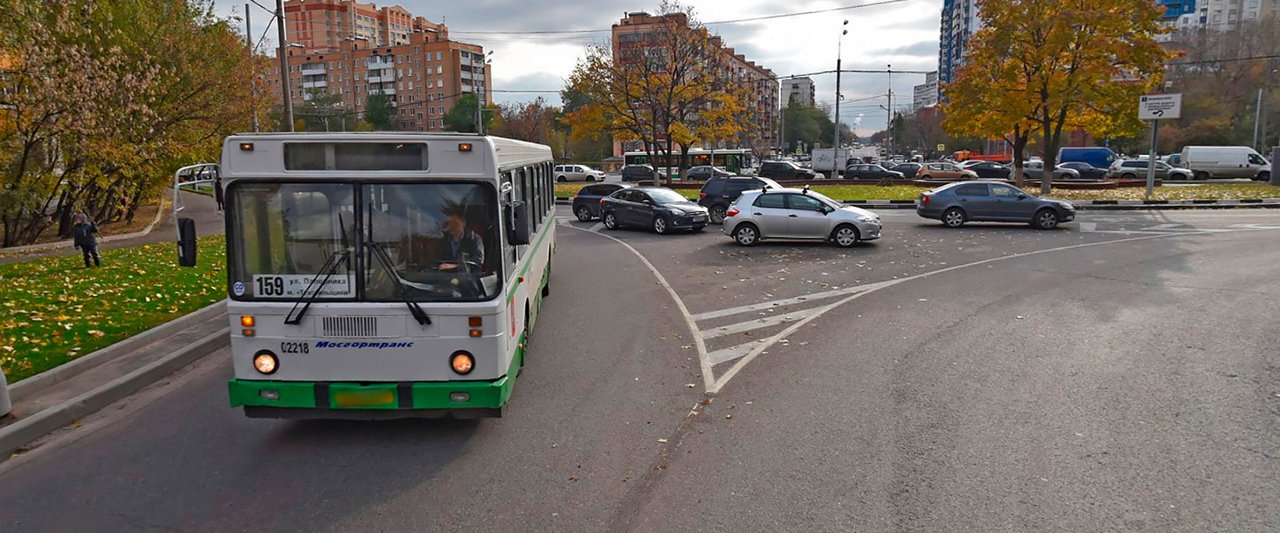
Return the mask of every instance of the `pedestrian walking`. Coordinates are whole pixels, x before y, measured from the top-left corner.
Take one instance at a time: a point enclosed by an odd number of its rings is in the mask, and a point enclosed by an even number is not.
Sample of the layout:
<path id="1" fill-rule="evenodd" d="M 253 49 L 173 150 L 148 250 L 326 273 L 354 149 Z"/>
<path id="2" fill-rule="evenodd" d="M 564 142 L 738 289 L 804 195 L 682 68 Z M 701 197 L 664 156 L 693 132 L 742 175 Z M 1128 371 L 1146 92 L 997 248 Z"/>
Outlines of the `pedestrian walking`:
<path id="1" fill-rule="evenodd" d="M 224 198 L 221 177 L 217 175 L 214 182 L 214 194 L 218 212 L 223 212 L 224 208 Z"/>
<path id="2" fill-rule="evenodd" d="M 73 239 L 74 247 L 82 252 L 86 269 L 91 266 L 90 261 L 92 258 L 93 266 L 100 266 L 101 261 L 98 250 L 97 241 L 98 229 L 95 223 L 89 222 L 84 214 L 78 214 L 74 216 Z"/>

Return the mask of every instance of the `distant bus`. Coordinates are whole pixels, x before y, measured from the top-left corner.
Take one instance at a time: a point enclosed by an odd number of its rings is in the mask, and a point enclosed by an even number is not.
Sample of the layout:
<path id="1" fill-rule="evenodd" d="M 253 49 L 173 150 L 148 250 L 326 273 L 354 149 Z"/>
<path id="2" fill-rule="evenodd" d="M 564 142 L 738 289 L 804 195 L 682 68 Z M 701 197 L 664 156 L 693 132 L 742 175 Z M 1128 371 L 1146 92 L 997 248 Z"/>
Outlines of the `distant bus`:
<path id="1" fill-rule="evenodd" d="M 711 150 L 693 149 L 689 151 L 689 159 L 688 166 L 714 165 L 725 169 L 736 174 L 751 166 L 751 151 L 746 149 L 720 149 L 714 150 L 714 163 L 711 162 L 713 156 Z M 624 152 L 624 165 L 650 164 L 660 170 L 668 168 L 673 169 L 669 174 L 674 175 L 679 166 L 681 155 L 678 151 L 669 155 L 661 152 L 654 155 L 652 163 L 647 152 Z"/>
<path id="2" fill-rule="evenodd" d="M 238 134 L 225 140 L 220 168 L 227 197 L 226 233 L 231 354 L 234 374 L 228 385 L 231 404 L 254 418 L 344 418 L 375 419 L 448 416 L 467 417 L 499 416 L 511 395 L 525 355 L 527 339 L 547 287 L 555 232 L 552 153 L 547 146 L 502 138 L 462 134 L 379 133 Z"/>

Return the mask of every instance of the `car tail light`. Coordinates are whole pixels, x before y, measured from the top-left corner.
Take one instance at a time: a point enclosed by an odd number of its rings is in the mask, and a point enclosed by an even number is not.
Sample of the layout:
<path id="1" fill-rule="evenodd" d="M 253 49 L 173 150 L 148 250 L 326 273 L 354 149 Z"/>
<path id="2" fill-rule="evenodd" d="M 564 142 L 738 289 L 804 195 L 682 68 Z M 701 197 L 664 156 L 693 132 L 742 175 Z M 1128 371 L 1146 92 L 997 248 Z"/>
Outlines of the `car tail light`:
<path id="1" fill-rule="evenodd" d="M 699 200 L 705 200 L 706 196 L 706 193 L 702 191 L 700 191 L 699 194 Z"/>
<path id="2" fill-rule="evenodd" d="M 733 217 L 739 214 L 741 212 L 735 207 L 731 206 L 726 213 L 726 217 Z"/>
<path id="3" fill-rule="evenodd" d="M 606 198 L 601 198 L 601 199 L 599 204 L 602 209 L 604 207 Z"/>
<path id="4" fill-rule="evenodd" d="M 921 204 L 923 205 L 927 205 L 929 204 L 931 199 L 929 195 L 927 194 L 922 194 L 921 197 Z"/>
<path id="5" fill-rule="evenodd" d="M 923 167 L 922 167 L 916 171 L 916 176 L 923 176 L 925 172 L 925 168 Z"/>

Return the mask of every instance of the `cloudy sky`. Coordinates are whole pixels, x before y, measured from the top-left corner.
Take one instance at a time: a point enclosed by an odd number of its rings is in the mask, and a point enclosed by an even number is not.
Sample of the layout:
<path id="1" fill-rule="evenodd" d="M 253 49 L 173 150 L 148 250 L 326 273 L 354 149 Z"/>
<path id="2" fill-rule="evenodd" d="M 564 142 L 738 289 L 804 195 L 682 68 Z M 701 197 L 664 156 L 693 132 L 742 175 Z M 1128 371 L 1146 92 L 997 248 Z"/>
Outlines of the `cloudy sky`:
<path id="1" fill-rule="evenodd" d="M 891 64 L 894 107 L 910 105 L 913 85 L 924 83 L 924 74 L 903 74 L 895 71 L 927 71 L 936 70 L 941 0 L 914 0 L 813 14 L 736 23 L 711 23 L 876 3 L 877 0 L 694 0 L 685 2 L 710 29 L 738 51 L 780 76 L 834 70 L 842 21 L 848 20 L 848 34 L 843 37 L 843 68 L 882 71 L 878 73 L 845 73 L 841 83 L 845 100 L 868 99 L 841 106 L 841 120 L 865 135 L 884 127 L 887 113 L 881 109 L 891 79 L 883 72 Z M 493 52 L 495 91 L 558 91 L 590 42 L 607 42 L 610 27 L 630 11 L 657 12 L 659 0 L 593 0 L 578 2 L 559 0 L 473 0 L 466 2 L 441 2 L 422 0 L 401 0 L 394 2 L 374 2 L 381 5 L 401 4 L 413 13 L 434 21 L 445 21 L 453 39 L 478 44 Z M 251 4 L 254 39 L 267 33 L 268 47 L 274 44 L 274 27 L 266 31 L 270 13 Z M 834 102 L 835 74 L 813 75 L 819 102 Z M 495 92 L 497 102 L 526 101 L 541 96 L 558 105 L 558 94 Z M 218 13 L 223 16 L 242 16 L 246 0 L 214 0 Z M 468 32 L 544 32 L 559 30 L 595 30 L 589 33 L 531 34 L 492 34 Z M 273 6 L 273 0 L 258 0 L 262 5 Z"/>

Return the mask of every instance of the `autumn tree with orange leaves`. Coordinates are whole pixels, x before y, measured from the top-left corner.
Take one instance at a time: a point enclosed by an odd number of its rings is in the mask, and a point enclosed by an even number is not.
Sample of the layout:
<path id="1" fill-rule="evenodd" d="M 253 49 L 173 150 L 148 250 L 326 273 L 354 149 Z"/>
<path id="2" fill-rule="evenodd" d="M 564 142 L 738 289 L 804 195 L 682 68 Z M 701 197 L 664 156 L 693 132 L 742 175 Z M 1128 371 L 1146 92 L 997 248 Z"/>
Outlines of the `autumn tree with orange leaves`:
<path id="1" fill-rule="evenodd" d="M 612 43 L 590 45 L 567 82 L 568 89 L 587 96 L 588 103 L 567 114 L 564 120 L 571 128 L 571 139 L 611 136 L 618 140 L 640 140 L 651 157 L 661 150 L 671 155 L 675 144 L 681 149 L 680 173 L 686 168 L 689 150 L 699 142 L 713 142 L 732 138 L 746 126 L 741 118 L 751 95 L 742 89 L 742 83 L 733 79 L 725 65 L 728 58 L 720 42 L 698 23 L 691 10 L 674 3 L 664 3 L 660 10 L 659 21 L 646 31 L 630 38 L 615 51 Z"/>
<path id="2" fill-rule="evenodd" d="M 1143 123 L 1137 119 L 1138 98 L 1160 86 L 1163 63 L 1171 57 L 1154 38 L 1165 30 L 1160 26 L 1162 8 L 1149 0 L 1005 0 L 981 2 L 979 14 L 984 27 L 971 38 L 964 65 L 958 69 L 956 80 L 944 87 L 945 130 L 954 135 L 994 137 L 1011 135 L 1016 170 L 1021 174 L 1024 147 L 1032 134 L 1043 138 L 1044 164 L 1041 191 L 1048 193 L 1063 132 L 1079 127 L 1097 138 L 1130 135 L 1142 131 Z"/>

